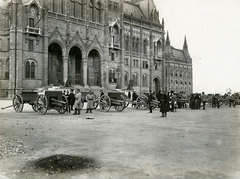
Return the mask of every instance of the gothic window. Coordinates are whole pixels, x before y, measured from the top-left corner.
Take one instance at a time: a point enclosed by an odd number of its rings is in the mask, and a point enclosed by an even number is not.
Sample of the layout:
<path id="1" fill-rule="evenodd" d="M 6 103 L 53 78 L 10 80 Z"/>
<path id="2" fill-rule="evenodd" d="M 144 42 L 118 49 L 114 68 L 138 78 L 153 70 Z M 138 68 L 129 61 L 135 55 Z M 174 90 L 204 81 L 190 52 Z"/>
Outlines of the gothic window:
<path id="1" fill-rule="evenodd" d="M 139 48 L 139 38 L 137 38 L 136 41 L 135 48 L 135 52 L 140 53 Z"/>
<path id="2" fill-rule="evenodd" d="M 157 44 L 157 51 L 156 55 L 158 56 L 161 55 L 161 51 L 162 47 L 160 46 L 162 46 L 160 41 L 158 41 Z"/>
<path id="3" fill-rule="evenodd" d="M 9 59 L 6 60 L 6 65 L 7 67 L 5 73 L 5 79 L 8 80 L 9 79 L 10 65 Z"/>
<path id="4" fill-rule="evenodd" d="M 109 83 L 117 83 L 116 74 L 116 70 L 115 69 L 111 69 L 109 72 Z"/>
<path id="5" fill-rule="evenodd" d="M 129 36 L 126 36 L 125 41 L 125 47 L 126 51 L 129 51 Z"/>
<path id="6" fill-rule="evenodd" d="M 129 65 L 128 62 L 129 59 L 127 58 L 125 58 L 124 65 L 127 66 Z"/>
<path id="7" fill-rule="evenodd" d="M 27 62 L 26 60 L 25 67 L 25 77 L 31 79 L 35 78 L 35 71 L 36 65 L 34 61 L 32 60 L 28 60 Z"/>
<path id="8" fill-rule="evenodd" d="M 113 2 L 111 1 L 109 1 L 108 6 L 108 10 L 112 10 L 113 4 Z"/>
<path id="9" fill-rule="evenodd" d="M 70 16 L 72 16 L 78 18 L 83 18 L 83 4 L 82 0 L 70 0 Z"/>
<path id="10" fill-rule="evenodd" d="M 142 77 L 143 87 L 147 87 L 148 85 L 148 77 L 145 73 Z"/>
<path id="11" fill-rule="evenodd" d="M 93 8 L 93 4 L 92 0 L 90 0 L 89 5 L 89 21 L 92 21 L 93 23 L 94 19 L 94 14 L 93 16 L 94 12 Z"/>
<path id="12" fill-rule="evenodd" d="M 59 12 L 60 14 L 64 14 L 64 7 L 63 0 L 59 0 Z"/>
<path id="13" fill-rule="evenodd" d="M 28 43 L 29 47 L 29 52 L 32 52 L 33 50 L 33 40 L 29 40 L 29 45 Z"/>
<path id="14" fill-rule="evenodd" d="M 147 61 L 143 61 L 142 64 L 143 64 L 142 68 L 144 69 L 148 69 L 148 62 Z"/>
<path id="15" fill-rule="evenodd" d="M 133 59 L 133 65 L 134 67 L 138 67 L 138 60 L 137 59 Z"/>
<path id="16" fill-rule="evenodd" d="M 34 27 L 34 18 L 29 18 L 29 27 Z"/>
<path id="17" fill-rule="evenodd" d="M 145 39 L 143 43 L 143 53 L 146 54 L 147 54 L 147 45 L 148 43 L 146 39 Z"/>
<path id="18" fill-rule="evenodd" d="M 139 83 L 139 77 L 137 73 L 134 73 L 133 76 L 133 82 L 134 84 L 132 85 L 137 86 Z"/>
<path id="19" fill-rule="evenodd" d="M 124 85 L 127 86 L 128 86 L 128 81 L 129 81 L 128 77 L 128 73 L 126 72 L 125 71 L 124 80 Z"/>
<path id="20" fill-rule="evenodd" d="M 132 41 L 132 52 L 136 51 L 135 50 L 135 38 L 133 36 Z"/>
<path id="21" fill-rule="evenodd" d="M 99 2 L 97 3 L 95 9 L 96 7 L 96 22 L 100 23 L 101 21 L 101 14 L 100 7 L 100 3 Z"/>
<path id="22" fill-rule="evenodd" d="M 114 5 L 114 10 L 112 11 L 117 12 L 118 12 L 118 3 L 115 2 Z"/>

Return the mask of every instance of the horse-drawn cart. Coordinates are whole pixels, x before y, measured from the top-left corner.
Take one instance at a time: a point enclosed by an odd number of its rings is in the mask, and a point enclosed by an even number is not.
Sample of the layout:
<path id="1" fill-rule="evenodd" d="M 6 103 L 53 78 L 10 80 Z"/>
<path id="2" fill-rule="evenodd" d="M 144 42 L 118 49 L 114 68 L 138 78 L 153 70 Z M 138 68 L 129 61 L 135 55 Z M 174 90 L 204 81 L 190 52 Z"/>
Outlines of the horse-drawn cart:
<path id="1" fill-rule="evenodd" d="M 105 112 L 107 112 L 109 111 L 111 106 L 114 106 L 115 110 L 119 111 L 119 112 L 123 111 L 126 107 L 126 100 L 124 92 L 114 91 L 109 91 L 106 96 L 105 94 L 101 96 L 100 95 L 99 103 L 100 109 Z"/>
<path id="2" fill-rule="evenodd" d="M 68 103 L 67 97 L 64 95 L 63 95 L 62 91 L 45 91 L 45 93 L 38 96 L 36 100 L 36 106 L 37 110 L 39 113 L 44 115 L 47 111 L 48 110 L 54 109 L 58 111 L 58 113 L 63 114 L 67 111 Z"/>
<path id="3" fill-rule="evenodd" d="M 5 109 L 12 107 L 13 107 L 14 110 L 19 113 L 22 112 L 24 105 L 25 104 L 27 103 L 32 106 L 32 109 L 36 112 L 37 112 L 36 103 L 36 99 L 38 95 L 38 93 L 37 92 L 29 91 L 24 91 L 20 94 L 18 94 L 14 95 L 12 102 L 12 105 L 11 105 L 1 108 L 2 110 Z"/>

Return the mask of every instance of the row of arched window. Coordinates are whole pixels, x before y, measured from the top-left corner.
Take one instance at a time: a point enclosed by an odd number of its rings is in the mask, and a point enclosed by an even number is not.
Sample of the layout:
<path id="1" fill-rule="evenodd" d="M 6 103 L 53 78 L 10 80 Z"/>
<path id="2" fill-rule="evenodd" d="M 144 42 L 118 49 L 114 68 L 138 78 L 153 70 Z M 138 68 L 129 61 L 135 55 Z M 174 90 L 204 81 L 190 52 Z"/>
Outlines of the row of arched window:
<path id="1" fill-rule="evenodd" d="M 126 51 L 130 51 L 130 39 L 131 41 L 131 51 L 134 52 L 139 53 L 141 52 L 140 45 L 140 39 L 135 37 L 131 37 L 133 38 L 131 40 L 129 36 L 126 36 L 125 39 L 125 49 Z M 149 53 L 148 52 L 148 43 L 147 39 L 144 39 L 143 42 L 143 47 L 142 52 L 145 54 Z"/>
<path id="2" fill-rule="evenodd" d="M 66 2 L 69 2 L 69 13 L 71 17 L 82 19 L 84 18 L 84 5 L 83 0 L 71 0 L 67 1 L 63 0 L 50 0 L 50 11 L 62 14 L 66 14 L 66 8 L 65 10 L 66 4 Z M 100 23 L 101 22 L 102 6 L 100 1 L 87 0 L 87 5 L 88 19 L 89 21 L 96 22 Z"/>
<path id="3" fill-rule="evenodd" d="M 175 83 L 178 84 L 185 85 L 183 84 L 187 85 L 191 85 L 191 84 L 190 80 L 189 82 L 185 81 L 185 82 L 181 80 L 180 81 L 176 80 L 175 81 Z M 171 79 L 170 83 L 171 82 L 172 85 L 174 82 L 174 80 Z"/>
<path id="4" fill-rule="evenodd" d="M 109 83 L 117 83 L 118 77 L 115 69 L 111 69 L 110 71 L 109 69 Z M 134 73 L 132 77 L 134 86 L 138 86 L 139 84 L 139 75 L 136 73 Z M 148 76 L 147 74 L 143 74 L 142 77 L 142 85 L 143 87 L 147 87 L 148 85 Z M 124 85 L 127 86 L 129 82 L 130 78 L 129 79 L 129 74 L 126 72 L 124 76 Z"/>

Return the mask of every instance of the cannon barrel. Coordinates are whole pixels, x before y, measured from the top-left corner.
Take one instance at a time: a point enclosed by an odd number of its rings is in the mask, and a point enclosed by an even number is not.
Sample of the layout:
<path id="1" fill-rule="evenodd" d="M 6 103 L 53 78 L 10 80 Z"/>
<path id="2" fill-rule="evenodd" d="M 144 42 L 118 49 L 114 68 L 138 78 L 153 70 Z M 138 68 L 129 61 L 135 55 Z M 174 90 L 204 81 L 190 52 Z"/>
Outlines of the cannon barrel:
<path id="1" fill-rule="evenodd" d="M 10 106 L 2 107 L 1 110 L 3 110 L 14 106 L 12 105 L 8 105 Z"/>
<path id="2" fill-rule="evenodd" d="M 124 101 L 122 100 L 111 99 L 111 104 L 114 105 L 121 106 L 123 102 L 124 104 Z"/>
<path id="3" fill-rule="evenodd" d="M 58 103 L 65 104 L 67 103 L 63 101 L 62 101 L 52 98 L 51 100 Z"/>

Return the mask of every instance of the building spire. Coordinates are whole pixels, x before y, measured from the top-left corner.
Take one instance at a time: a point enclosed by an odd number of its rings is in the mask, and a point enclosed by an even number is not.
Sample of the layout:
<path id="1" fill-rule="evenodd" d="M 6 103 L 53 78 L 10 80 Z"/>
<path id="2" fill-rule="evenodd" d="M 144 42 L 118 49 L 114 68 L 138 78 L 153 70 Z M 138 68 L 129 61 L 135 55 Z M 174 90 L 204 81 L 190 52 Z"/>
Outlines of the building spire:
<path id="1" fill-rule="evenodd" d="M 166 44 L 166 45 L 170 45 L 170 43 L 168 31 L 167 31 Z"/>
<path id="2" fill-rule="evenodd" d="M 186 36 L 185 34 L 184 44 L 183 48 L 188 48 L 186 37 Z"/>

